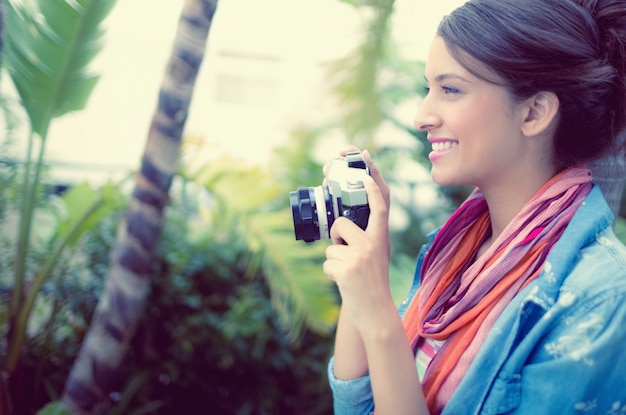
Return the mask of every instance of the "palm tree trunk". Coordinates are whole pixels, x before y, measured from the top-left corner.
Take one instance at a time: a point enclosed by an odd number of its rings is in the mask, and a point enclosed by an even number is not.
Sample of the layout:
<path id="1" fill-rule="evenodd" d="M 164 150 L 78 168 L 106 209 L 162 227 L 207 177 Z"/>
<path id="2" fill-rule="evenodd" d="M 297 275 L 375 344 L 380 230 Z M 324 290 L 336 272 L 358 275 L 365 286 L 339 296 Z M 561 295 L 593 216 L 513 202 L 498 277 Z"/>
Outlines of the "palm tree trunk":
<path id="1" fill-rule="evenodd" d="M 177 170 L 181 139 L 198 71 L 203 58 L 210 27 L 218 0 L 185 0 L 172 52 L 160 91 L 157 108 L 153 117 L 133 194 L 119 229 L 116 242 L 112 252 L 108 276 L 102 296 L 96 308 L 90 327 L 66 384 L 62 400 L 67 409 L 74 414 L 105 413 L 109 404 L 108 399 L 118 370 L 128 349 L 130 341 L 135 332 L 150 289 L 151 261 L 162 229 L 163 211 L 167 203 L 170 185 Z"/>
<path id="2" fill-rule="evenodd" d="M 616 217 L 619 215 L 623 193 L 626 183 L 626 152 L 623 145 L 626 141 L 626 129 L 619 134 L 618 139 L 620 146 L 620 150 L 610 153 L 606 156 L 590 164 L 590 167 L 593 173 L 594 179 L 601 189 L 611 209 Z"/>

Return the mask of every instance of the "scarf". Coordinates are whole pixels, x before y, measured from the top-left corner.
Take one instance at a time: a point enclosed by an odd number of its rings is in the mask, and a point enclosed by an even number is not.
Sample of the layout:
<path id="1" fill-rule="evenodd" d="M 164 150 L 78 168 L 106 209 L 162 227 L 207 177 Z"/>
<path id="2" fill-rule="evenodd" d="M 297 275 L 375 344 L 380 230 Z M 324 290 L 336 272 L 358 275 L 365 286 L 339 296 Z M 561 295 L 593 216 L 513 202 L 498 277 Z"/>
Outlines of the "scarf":
<path id="1" fill-rule="evenodd" d="M 585 168 L 572 168 L 562 171 L 545 184 L 525 205 L 483 255 L 476 258 L 478 250 L 490 233 L 490 218 L 484 195 L 477 188 L 440 229 L 424 259 L 421 270 L 422 281 L 419 289 L 403 318 L 405 330 L 414 350 L 420 337 L 446 341 L 430 363 L 422 381 L 426 401 L 431 414 L 439 414 L 467 371 L 494 323 L 510 300 L 540 273 L 546 257 L 567 226 L 577 209 L 591 189 L 591 172 Z"/>

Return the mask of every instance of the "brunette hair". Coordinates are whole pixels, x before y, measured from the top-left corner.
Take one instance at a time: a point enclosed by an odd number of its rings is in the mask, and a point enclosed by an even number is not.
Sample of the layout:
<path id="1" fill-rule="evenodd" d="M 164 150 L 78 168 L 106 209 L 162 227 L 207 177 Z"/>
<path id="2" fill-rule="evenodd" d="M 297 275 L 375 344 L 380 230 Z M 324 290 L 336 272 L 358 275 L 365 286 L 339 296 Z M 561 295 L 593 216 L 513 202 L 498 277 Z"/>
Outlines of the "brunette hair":
<path id="1" fill-rule="evenodd" d="M 555 161 L 564 167 L 576 165 L 595 159 L 615 147 L 618 133 L 626 127 L 626 0 L 471 0 L 444 17 L 437 31 L 456 60 L 475 75 L 485 80 L 505 85 L 517 99 L 525 99 L 541 91 L 550 91 L 558 96 L 560 103 L 559 119 L 554 138 Z"/>

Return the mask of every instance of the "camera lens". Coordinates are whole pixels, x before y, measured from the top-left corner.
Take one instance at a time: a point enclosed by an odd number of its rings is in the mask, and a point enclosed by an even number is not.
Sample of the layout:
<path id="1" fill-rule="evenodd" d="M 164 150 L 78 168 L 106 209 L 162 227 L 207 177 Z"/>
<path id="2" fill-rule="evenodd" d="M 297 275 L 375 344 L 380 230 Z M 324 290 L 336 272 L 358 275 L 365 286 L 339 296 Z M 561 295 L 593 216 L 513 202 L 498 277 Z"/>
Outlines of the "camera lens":
<path id="1" fill-rule="evenodd" d="M 296 240 L 303 240 L 307 242 L 311 242 L 320 238 L 319 232 L 319 228 L 316 223 L 317 219 L 317 214 L 315 206 L 315 194 L 314 189 L 310 187 L 300 188 L 296 191 L 290 192 L 290 199 Z"/>
<path id="2" fill-rule="evenodd" d="M 303 240 L 306 242 L 312 242 L 321 238 L 329 238 L 329 229 L 332 224 L 334 217 L 331 199 L 327 186 L 318 186 L 316 187 L 304 187 L 290 193 L 290 199 L 296 240 Z"/>

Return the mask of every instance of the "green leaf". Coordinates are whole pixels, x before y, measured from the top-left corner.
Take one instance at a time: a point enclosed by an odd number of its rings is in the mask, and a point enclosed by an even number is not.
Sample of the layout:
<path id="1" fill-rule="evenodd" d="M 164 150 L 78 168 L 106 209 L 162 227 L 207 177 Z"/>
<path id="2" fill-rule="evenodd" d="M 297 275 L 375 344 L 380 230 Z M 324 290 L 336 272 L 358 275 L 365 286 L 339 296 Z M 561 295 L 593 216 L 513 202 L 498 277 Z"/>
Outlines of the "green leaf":
<path id="1" fill-rule="evenodd" d="M 190 179 L 199 184 L 210 192 L 231 210 L 246 211 L 257 209 L 278 195 L 278 188 L 272 175 L 267 171 L 257 166 L 252 166 L 240 160 L 236 160 L 225 157 L 210 164 L 205 165 L 193 174 L 186 174 Z"/>
<path id="2" fill-rule="evenodd" d="M 51 120 L 64 114 L 84 108 L 89 97 L 98 79 L 96 75 L 89 72 L 88 66 L 94 57 L 101 49 L 103 32 L 101 28 L 101 24 L 117 0 L 8 0 L 6 10 L 6 29 L 5 34 L 6 48 L 5 63 L 31 122 L 32 130 L 44 139 Z"/>
<path id="3" fill-rule="evenodd" d="M 270 213 L 250 215 L 244 219 L 246 226 L 246 235 L 249 246 L 260 246 L 259 254 L 263 272 L 272 288 L 272 301 L 284 324 L 288 327 L 293 338 L 298 338 L 304 325 L 320 333 L 328 333 L 334 326 L 339 310 L 336 296 L 333 290 L 334 284 L 325 277 L 322 271 L 322 265 L 327 244 L 321 241 L 309 245 L 295 239 L 290 211 L 279 211 Z"/>
<path id="4" fill-rule="evenodd" d="M 65 407 L 61 402 L 54 402 L 47 405 L 43 408 L 37 412 L 37 415 L 72 415 Z"/>
<path id="5" fill-rule="evenodd" d="M 391 40 L 390 34 L 391 16 L 393 12 L 394 0 L 361 0 L 348 2 L 358 7 L 372 7 L 374 10 L 368 22 L 368 29 L 363 43 L 347 56 L 332 63 L 328 80 L 333 92 L 340 104 L 339 120 L 342 127 L 352 142 L 359 147 L 373 149 L 375 132 L 386 118 L 387 99 L 383 95 L 381 85 L 390 66 L 389 61 L 396 55 L 395 51 L 397 47 Z"/>
<path id="6" fill-rule="evenodd" d="M 320 333 L 327 333 L 333 328 L 339 311 L 332 283 L 323 275 L 321 267 L 324 257 L 325 245 L 322 241 L 315 244 L 306 244 L 295 239 L 289 204 L 288 193 L 282 194 L 274 176 L 268 170 L 228 158 L 224 158 L 201 167 L 193 173 L 183 175 L 208 191 L 213 199 L 218 202 L 216 206 L 202 206 L 212 214 L 213 232 L 220 226 L 228 235 L 237 234 L 245 238 L 246 250 L 251 254 L 247 266 L 248 275 L 263 274 L 271 288 L 272 302 L 284 326 L 289 329 L 292 338 L 298 338 L 304 328 L 308 327 Z"/>
<path id="7" fill-rule="evenodd" d="M 58 226 L 57 239 L 70 238 L 66 243 L 72 246 L 85 231 L 94 227 L 104 217 L 121 207 L 123 203 L 123 198 L 119 189 L 116 185 L 109 183 L 105 184 L 98 192 L 88 183 L 86 182 L 71 187 L 63 196 L 61 199 L 65 207 L 65 217 L 60 220 Z"/>

